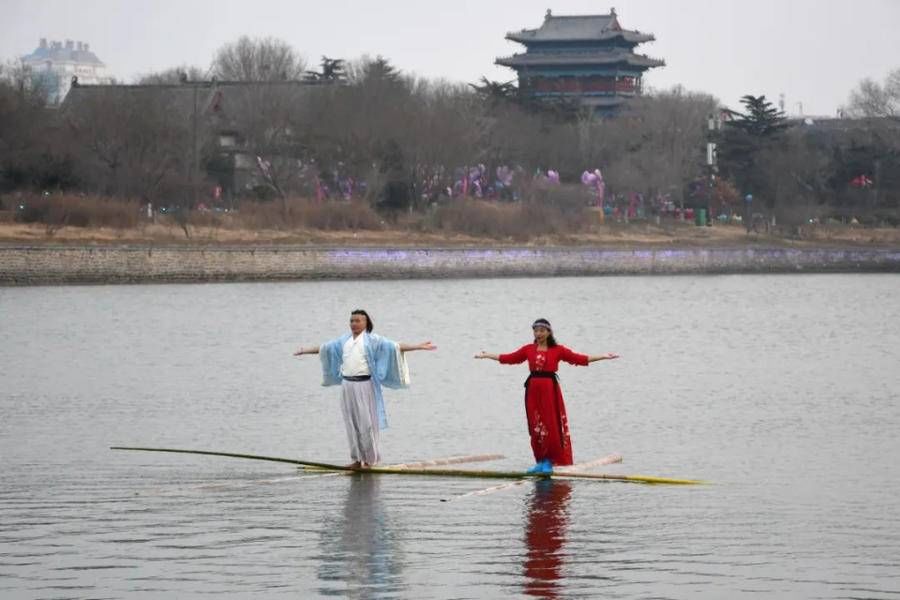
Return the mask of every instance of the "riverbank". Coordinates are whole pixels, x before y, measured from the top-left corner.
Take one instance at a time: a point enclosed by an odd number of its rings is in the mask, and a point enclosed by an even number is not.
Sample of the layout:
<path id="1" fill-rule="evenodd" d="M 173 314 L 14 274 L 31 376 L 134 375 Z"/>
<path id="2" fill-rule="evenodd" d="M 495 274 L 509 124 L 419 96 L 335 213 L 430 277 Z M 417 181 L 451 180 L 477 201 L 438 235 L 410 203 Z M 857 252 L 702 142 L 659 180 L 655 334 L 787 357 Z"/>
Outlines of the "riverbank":
<path id="1" fill-rule="evenodd" d="M 0 222 L 0 245 L 69 245 L 114 246 L 129 245 L 194 247 L 264 245 L 303 246 L 308 245 L 326 246 L 443 247 L 493 247 L 513 245 L 531 247 L 682 247 L 687 246 L 714 247 L 810 247 L 831 246 L 864 247 L 900 247 L 900 228 L 871 228 L 842 225 L 805 226 L 798 237 L 786 238 L 780 234 L 761 232 L 747 233 L 742 226 L 717 224 L 711 227 L 701 227 L 671 219 L 664 219 L 660 225 L 645 222 L 595 224 L 588 232 L 550 235 L 533 234 L 519 238 L 510 238 L 469 235 L 457 232 L 432 231 L 400 226 L 365 229 L 252 228 L 189 225 L 184 228 L 169 220 L 127 228 L 97 227 L 50 227 L 38 224 Z"/>
<path id="2" fill-rule="evenodd" d="M 900 247 L 895 229 L 882 230 L 842 228 L 810 240 L 789 240 L 776 236 L 749 234 L 737 226 L 696 227 L 680 223 L 663 226 L 637 225 L 609 226 L 589 235 L 536 238 L 526 243 L 408 231 L 264 231 L 228 230 L 206 231 L 194 227 L 189 238 L 172 227 L 119 230 L 66 228 L 48 235 L 43 227 L 13 224 L 0 225 L 0 285 L 35 285 L 353 279 L 584 276 L 650 274 L 789 273 L 804 272 L 900 272 Z"/>
<path id="3" fill-rule="evenodd" d="M 769 247 L 745 248 L 541 248 L 529 247 L 449 248 L 246 246 L 218 247 L 171 246 L 167 247 L 135 246 L 0 245 L 0 285 L 37 285 L 348 279 L 518 277 L 683 274 L 834 272 L 900 272 L 900 249 L 874 248 L 785 248 Z"/>

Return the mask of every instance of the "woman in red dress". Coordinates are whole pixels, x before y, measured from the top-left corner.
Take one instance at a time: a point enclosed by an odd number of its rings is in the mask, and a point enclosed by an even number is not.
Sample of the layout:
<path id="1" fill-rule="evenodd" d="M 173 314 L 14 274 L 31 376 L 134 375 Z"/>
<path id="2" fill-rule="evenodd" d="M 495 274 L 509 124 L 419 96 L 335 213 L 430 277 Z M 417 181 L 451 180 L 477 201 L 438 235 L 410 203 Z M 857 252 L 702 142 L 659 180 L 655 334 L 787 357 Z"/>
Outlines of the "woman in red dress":
<path id="1" fill-rule="evenodd" d="M 528 473 L 552 473 L 553 464 L 563 466 L 574 464 L 566 412 L 562 394 L 556 374 L 560 361 L 585 367 L 591 362 L 619 358 L 615 353 L 592 356 L 576 353 L 555 341 L 549 320 L 537 319 L 533 324 L 534 341 L 509 354 L 488 354 L 482 350 L 475 358 L 496 360 L 502 364 L 519 364 L 527 360 L 530 372 L 525 384 L 525 405 L 529 432 L 536 463 Z"/>

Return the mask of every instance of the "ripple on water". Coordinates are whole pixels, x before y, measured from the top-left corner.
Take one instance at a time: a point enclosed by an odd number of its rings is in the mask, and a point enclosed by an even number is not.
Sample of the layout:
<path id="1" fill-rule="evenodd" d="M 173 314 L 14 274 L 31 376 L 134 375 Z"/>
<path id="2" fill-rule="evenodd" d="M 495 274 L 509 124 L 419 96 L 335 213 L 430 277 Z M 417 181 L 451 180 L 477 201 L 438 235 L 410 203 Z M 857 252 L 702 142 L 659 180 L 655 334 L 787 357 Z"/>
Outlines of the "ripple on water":
<path id="1" fill-rule="evenodd" d="M 894 598 L 900 596 L 900 482 L 894 475 L 900 446 L 900 328 L 900 278 L 832 276 L 553 279 L 552 291 L 528 302 L 500 302 L 501 298 L 534 298 L 535 281 L 525 279 L 431 282 L 321 282 L 245 285 L 90 287 L 8 289 L 0 293 L 0 314 L 4 314 L 0 405 L 0 597 L 341 596 L 399 598 L 600 597 L 721 598 L 725 597 Z M 386 460 L 407 460 L 471 452 L 501 452 L 510 458 L 472 468 L 520 469 L 530 464 L 521 403 L 523 368 L 470 360 L 473 352 L 512 350 L 526 340 L 535 316 L 549 317 L 563 342 L 579 351 L 619 351 L 621 360 L 561 372 L 577 458 L 586 460 L 618 450 L 626 462 L 604 468 L 611 472 L 700 477 L 713 484 L 691 488 L 581 481 L 528 483 L 468 496 L 498 481 L 362 476 L 307 477 L 288 466 L 216 458 L 112 452 L 107 447 L 122 443 L 238 451 L 342 461 L 346 452 L 334 390 L 318 386 L 317 363 L 290 358 L 294 346 L 331 338 L 343 325 L 348 307 L 320 298 L 362 297 L 382 332 L 406 340 L 435 339 L 439 352 L 410 355 L 414 386 L 386 394 L 392 427 L 383 435 Z"/>

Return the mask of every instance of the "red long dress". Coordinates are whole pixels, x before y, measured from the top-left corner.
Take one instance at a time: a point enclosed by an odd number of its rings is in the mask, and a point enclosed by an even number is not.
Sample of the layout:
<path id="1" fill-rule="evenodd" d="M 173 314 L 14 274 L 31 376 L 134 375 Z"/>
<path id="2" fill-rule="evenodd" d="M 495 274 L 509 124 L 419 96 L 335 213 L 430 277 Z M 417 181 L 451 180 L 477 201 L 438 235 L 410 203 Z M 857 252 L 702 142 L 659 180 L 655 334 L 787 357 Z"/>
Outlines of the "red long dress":
<path id="1" fill-rule="evenodd" d="M 565 407 L 560 386 L 554 378 L 531 377 L 526 385 L 525 404 L 528 427 L 535 461 L 549 459 L 553 465 L 565 466 L 573 464 L 573 456 Z M 580 366 L 588 366 L 588 355 L 576 353 L 564 346 L 558 345 L 539 352 L 536 343 L 530 343 L 511 353 L 499 355 L 499 362 L 503 364 L 517 364 L 527 361 L 531 372 L 547 372 L 556 373 L 560 361 Z"/>

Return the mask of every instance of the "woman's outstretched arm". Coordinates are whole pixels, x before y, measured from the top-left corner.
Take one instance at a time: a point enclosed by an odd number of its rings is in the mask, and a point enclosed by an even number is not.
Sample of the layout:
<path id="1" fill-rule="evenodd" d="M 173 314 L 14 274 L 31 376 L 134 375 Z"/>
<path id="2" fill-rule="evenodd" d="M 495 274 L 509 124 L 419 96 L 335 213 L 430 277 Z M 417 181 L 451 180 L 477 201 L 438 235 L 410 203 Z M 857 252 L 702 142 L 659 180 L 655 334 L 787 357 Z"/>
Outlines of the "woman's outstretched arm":
<path id="1" fill-rule="evenodd" d="M 482 351 L 474 356 L 477 359 L 489 359 L 497 361 L 503 364 L 518 364 L 527 360 L 527 354 L 526 350 L 530 345 L 526 345 L 511 353 L 501 354 L 493 354 Z"/>
<path id="2" fill-rule="evenodd" d="M 427 341 L 417 344 L 413 344 L 399 343 L 399 348 L 401 352 L 405 352 L 421 350 L 427 350 L 432 351 L 437 349 L 436 345 L 434 345 L 431 341 Z"/>
<path id="3" fill-rule="evenodd" d="M 588 356 L 588 363 L 603 360 L 611 360 L 619 358 L 619 355 L 611 352 L 600 355 L 592 356 Z"/>

